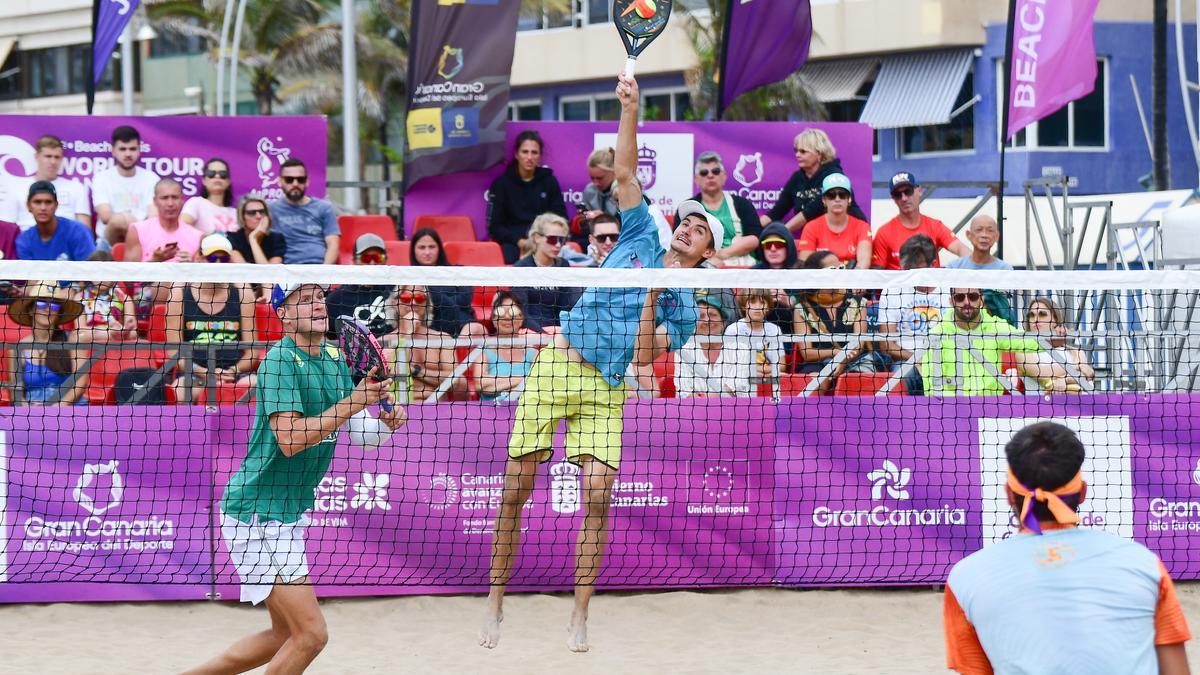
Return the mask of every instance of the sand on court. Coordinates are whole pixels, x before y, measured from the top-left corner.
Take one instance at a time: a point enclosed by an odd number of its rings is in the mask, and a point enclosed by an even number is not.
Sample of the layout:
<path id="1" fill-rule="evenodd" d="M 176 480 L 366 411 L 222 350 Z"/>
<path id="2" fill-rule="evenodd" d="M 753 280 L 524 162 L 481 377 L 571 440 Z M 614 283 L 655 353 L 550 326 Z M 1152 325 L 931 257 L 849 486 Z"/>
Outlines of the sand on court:
<path id="1" fill-rule="evenodd" d="M 940 591 L 925 587 L 912 589 L 846 590 L 791 590 L 769 589 L 690 592 L 602 593 L 593 600 L 590 630 L 593 651 L 582 655 L 567 651 L 565 626 L 572 603 L 568 594 L 514 594 L 507 597 L 503 639 L 495 651 L 477 647 L 476 634 L 485 599 L 478 596 L 425 596 L 328 600 L 321 603 L 330 628 L 330 643 L 308 672 L 322 674 L 389 673 L 620 673 L 931 673 L 944 672 Z M 0 606 L 0 633 L 6 637 L 0 673 L 169 673 L 197 664 L 242 635 L 267 627 L 267 611 L 229 602 L 93 603 Z M 1200 631 L 1200 583 L 1179 583 L 1179 595 L 1193 631 Z M 1192 645 L 1189 656 L 1193 670 L 1200 672 L 1200 645 Z"/>

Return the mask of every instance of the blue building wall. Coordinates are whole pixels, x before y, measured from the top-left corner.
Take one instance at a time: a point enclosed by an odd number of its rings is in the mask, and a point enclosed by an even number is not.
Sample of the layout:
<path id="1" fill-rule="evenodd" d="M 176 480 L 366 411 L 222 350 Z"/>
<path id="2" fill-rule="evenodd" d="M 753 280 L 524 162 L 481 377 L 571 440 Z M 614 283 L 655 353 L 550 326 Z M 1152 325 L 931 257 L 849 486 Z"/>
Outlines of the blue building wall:
<path id="1" fill-rule="evenodd" d="M 1042 177 L 1044 166 L 1061 167 L 1064 174 L 1078 178 L 1078 185 L 1071 193 L 1092 194 L 1142 191 L 1137 179 L 1153 169 L 1129 80 L 1130 74 L 1135 75 L 1149 125 L 1153 29 L 1151 23 L 1099 23 L 1094 27 L 1097 56 L 1108 60 L 1108 101 L 1109 111 L 1108 146 L 1106 150 L 1090 149 L 1051 151 L 1008 150 L 1006 162 L 1007 194 L 1021 194 L 1023 180 Z M 987 42 L 975 64 L 975 89 L 983 98 L 974 108 L 975 150 L 939 156 L 898 156 L 898 130 L 880 131 L 880 158 L 875 163 L 875 180 L 885 180 L 900 169 L 913 172 L 921 181 L 997 180 L 999 175 L 997 62 L 1003 58 L 1006 26 L 997 23 L 987 28 Z M 1197 169 L 1190 143 L 1176 71 L 1175 43 L 1172 25 L 1168 42 L 1168 143 L 1171 167 L 1171 187 L 1179 190 L 1197 186 Z M 1193 23 L 1185 28 L 1185 57 L 1190 79 L 1195 80 L 1195 28 Z M 955 192 L 939 190 L 937 196 L 953 196 Z M 876 197 L 886 197 L 886 190 L 875 190 Z"/>
<path id="2" fill-rule="evenodd" d="M 541 100 L 542 120 L 559 120 L 559 104 L 561 99 L 577 96 L 592 96 L 615 97 L 615 78 L 611 80 L 594 80 L 572 83 L 561 83 L 541 86 L 514 88 L 510 96 L 510 101 L 516 103 L 529 100 Z M 638 78 L 639 87 L 644 91 L 682 87 L 686 84 L 682 73 L 655 75 Z"/>

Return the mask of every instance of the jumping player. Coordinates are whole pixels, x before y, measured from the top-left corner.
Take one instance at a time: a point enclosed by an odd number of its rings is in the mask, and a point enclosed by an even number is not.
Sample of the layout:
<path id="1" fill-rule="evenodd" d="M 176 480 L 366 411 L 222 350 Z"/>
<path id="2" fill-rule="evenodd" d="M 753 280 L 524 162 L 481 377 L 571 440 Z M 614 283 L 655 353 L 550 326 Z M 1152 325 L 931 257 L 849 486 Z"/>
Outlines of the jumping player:
<path id="1" fill-rule="evenodd" d="M 567 418 L 566 458 L 581 467 L 585 518 L 578 536 L 575 566 L 575 604 L 568 628 L 568 648 L 579 653 L 589 649 L 586 626 L 589 604 L 605 550 L 610 493 L 620 464 L 623 407 L 627 393 L 622 379 L 631 364 L 650 365 L 659 354 L 680 349 L 696 330 L 697 310 L 691 290 L 620 288 L 593 288 L 586 290 L 572 310 L 562 313 L 560 334 L 536 357 L 520 400 L 510 441 L 502 501 L 496 516 L 490 578 L 491 589 L 480 635 L 480 644 L 491 649 L 499 642 L 503 595 L 519 545 L 522 507 L 531 495 L 538 465 L 551 459 L 553 434 L 560 420 Z M 637 162 L 638 85 L 633 78 L 620 75 L 616 91 L 622 109 L 615 154 L 615 175 L 622 226 L 618 241 L 601 268 L 694 268 L 714 254 L 714 233 L 722 232 L 720 223 L 696 201 L 683 201 L 678 212 L 681 220 L 670 242 L 670 250 L 664 251 L 635 173 Z"/>
<path id="2" fill-rule="evenodd" d="M 309 583 L 304 534 L 308 511 L 314 506 L 314 491 L 329 467 L 341 426 L 377 433 L 386 428 L 395 431 L 407 418 L 399 405 L 373 419 L 365 408 L 387 398 L 391 381 L 364 377 L 356 387 L 340 350 L 324 341 L 327 321 L 324 288 L 314 284 L 275 285 L 271 300 L 284 325 L 285 337 L 270 349 L 258 370 L 256 411 L 247 457 L 227 485 L 222 503 L 222 533 L 241 581 L 241 601 L 257 604 L 265 600 L 271 619 L 271 628 L 242 639 L 191 673 L 242 673 L 267 663 L 270 673 L 300 673 L 317 657 L 327 641 L 326 626 L 313 589 Z"/>

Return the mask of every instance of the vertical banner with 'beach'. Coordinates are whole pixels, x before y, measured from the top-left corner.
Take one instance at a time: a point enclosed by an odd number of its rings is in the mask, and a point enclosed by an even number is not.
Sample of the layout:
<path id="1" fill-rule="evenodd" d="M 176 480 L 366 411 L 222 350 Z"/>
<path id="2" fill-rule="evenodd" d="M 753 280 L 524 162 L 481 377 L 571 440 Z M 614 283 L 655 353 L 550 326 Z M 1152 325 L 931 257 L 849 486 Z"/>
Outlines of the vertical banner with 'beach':
<path id="1" fill-rule="evenodd" d="M 500 162 L 504 155 L 504 139 L 519 3 L 514 1 L 488 0 L 414 0 L 412 7 L 412 41 L 410 51 L 405 179 L 409 186 L 426 177 L 486 168 Z"/>
<path id="2" fill-rule="evenodd" d="M 1016 4 L 1013 16 L 1013 41 L 1011 46 L 1010 98 L 1006 139 L 1030 124 L 1055 112 L 1071 101 L 1084 97 L 1093 91 L 1097 73 L 1093 28 L 1094 16 L 1099 0 L 1060 0 L 1050 3 L 1039 0 L 1013 0 Z"/>

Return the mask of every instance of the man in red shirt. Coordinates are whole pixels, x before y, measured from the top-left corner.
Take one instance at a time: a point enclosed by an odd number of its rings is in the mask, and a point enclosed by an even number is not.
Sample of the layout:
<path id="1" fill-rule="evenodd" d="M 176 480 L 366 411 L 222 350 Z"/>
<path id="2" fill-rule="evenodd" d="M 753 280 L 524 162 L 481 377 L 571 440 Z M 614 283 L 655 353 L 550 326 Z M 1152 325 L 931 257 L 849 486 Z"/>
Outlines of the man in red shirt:
<path id="1" fill-rule="evenodd" d="M 899 172 L 892 177 L 890 183 L 890 193 L 898 208 L 899 214 L 885 224 L 875 233 L 873 245 L 873 267 L 889 270 L 900 270 L 899 252 L 902 245 L 915 234 L 922 233 L 930 237 L 939 251 L 945 249 L 960 257 L 970 255 L 971 249 L 956 237 L 943 222 L 920 213 L 921 189 L 918 180 L 909 172 Z M 935 257 L 934 266 L 939 266 Z"/>

